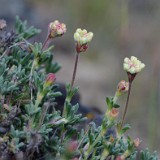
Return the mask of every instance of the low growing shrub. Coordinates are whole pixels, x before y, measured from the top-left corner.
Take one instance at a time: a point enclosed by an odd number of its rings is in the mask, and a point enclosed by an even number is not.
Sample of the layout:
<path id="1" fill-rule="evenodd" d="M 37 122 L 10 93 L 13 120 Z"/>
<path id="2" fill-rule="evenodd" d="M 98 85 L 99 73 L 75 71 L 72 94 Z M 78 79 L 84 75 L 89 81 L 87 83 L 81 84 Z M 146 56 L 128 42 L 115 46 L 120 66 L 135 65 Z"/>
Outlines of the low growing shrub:
<path id="1" fill-rule="evenodd" d="M 127 72 L 128 78 L 128 82 L 123 80 L 119 83 L 114 97 L 106 97 L 107 111 L 103 116 L 101 125 L 98 126 L 93 122 L 88 123 L 86 127 L 83 127 L 83 123 L 87 120 L 78 111 L 79 104 L 72 104 L 71 101 L 73 96 L 78 92 L 78 88 L 74 86 L 78 61 L 81 52 L 86 52 L 88 48 L 88 43 L 93 39 L 93 33 L 85 30 L 77 29 L 74 35 L 76 52 L 76 56 L 72 80 L 71 83 L 66 85 L 66 95 L 64 104 L 61 110 L 55 108 L 57 96 L 64 96 L 59 90 L 59 86 L 56 82 L 56 73 L 60 68 L 59 64 L 53 61 L 53 55 L 52 51 L 53 47 L 50 43 L 55 37 L 60 37 L 66 32 L 66 28 L 65 24 L 55 21 L 49 24 L 47 37 L 43 44 L 37 42 L 31 43 L 28 39 L 33 37 L 41 31 L 33 27 L 28 27 L 26 21 L 23 22 L 17 17 L 14 31 L 8 32 L 4 30 L 6 23 L 4 20 L 0 20 L 0 159 L 3 160 L 86 160 L 123 160 L 127 159 L 132 160 L 138 159 L 143 160 L 158 160 L 156 152 L 152 154 L 147 150 L 138 151 L 138 147 L 140 143 L 139 139 L 133 139 L 129 136 L 125 136 L 126 131 L 130 129 L 130 125 L 124 124 L 125 116 L 127 111 L 132 82 L 136 76 L 145 66 L 136 57 L 126 58 L 124 60 L 123 69 Z M 116 101 L 127 92 L 128 96 L 122 120 L 118 120 L 119 106 Z"/>

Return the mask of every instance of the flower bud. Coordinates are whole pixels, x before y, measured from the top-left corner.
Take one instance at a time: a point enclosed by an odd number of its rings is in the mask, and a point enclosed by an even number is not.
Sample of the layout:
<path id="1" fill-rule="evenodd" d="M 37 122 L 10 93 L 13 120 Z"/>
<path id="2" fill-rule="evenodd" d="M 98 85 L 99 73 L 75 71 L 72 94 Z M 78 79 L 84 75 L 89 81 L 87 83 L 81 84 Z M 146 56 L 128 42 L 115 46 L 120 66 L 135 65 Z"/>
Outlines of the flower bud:
<path id="1" fill-rule="evenodd" d="M 91 41 L 93 37 L 93 33 L 91 32 L 87 33 L 87 30 L 83 29 L 83 30 L 79 28 L 78 28 L 74 34 L 74 39 L 76 42 L 77 43 L 76 46 L 77 53 L 84 52 L 86 51 L 88 47 L 87 43 Z"/>
<path id="2" fill-rule="evenodd" d="M 126 93 L 127 91 L 128 93 L 129 87 L 129 82 L 127 82 L 123 80 L 122 80 L 118 83 L 117 90 L 113 99 L 113 103 L 116 104 L 117 101 L 121 95 Z"/>
<path id="3" fill-rule="evenodd" d="M 54 20 L 56 21 L 50 23 L 48 27 L 49 34 L 49 38 L 53 38 L 61 36 L 66 32 L 66 25 L 64 23 L 60 23 L 58 20 Z"/>
<path id="4" fill-rule="evenodd" d="M 135 57 L 133 56 L 132 55 L 130 59 L 126 57 L 124 60 L 123 66 L 124 70 L 131 74 L 136 74 L 140 72 L 145 66 L 145 64 L 143 63 Z"/>
<path id="5" fill-rule="evenodd" d="M 87 30 L 83 29 L 83 30 L 79 28 L 78 28 L 75 33 L 74 35 L 74 39 L 78 44 L 82 45 L 86 44 L 91 41 L 93 37 L 93 33 L 91 32 L 87 33 Z"/>
<path id="6" fill-rule="evenodd" d="M 139 139 L 140 138 L 136 138 L 133 142 L 135 147 L 139 147 L 139 146 L 141 142 Z"/>
<path id="7" fill-rule="evenodd" d="M 55 74 L 53 73 L 49 73 L 46 78 L 44 86 L 45 84 L 45 88 L 47 86 L 50 86 L 55 82 L 56 78 Z"/>
<path id="8" fill-rule="evenodd" d="M 118 115 L 119 113 L 118 109 L 114 108 L 113 107 L 109 113 L 109 115 L 111 119 L 115 119 Z"/>
<path id="9" fill-rule="evenodd" d="M 127 82 L 123 80 L 121 80 L 118 84 L 117 90 L 117 94 L 116 92 L 117 96 L 119 96 L 124 93 L 128 92 L 129 86 L 129 82 Z"/>

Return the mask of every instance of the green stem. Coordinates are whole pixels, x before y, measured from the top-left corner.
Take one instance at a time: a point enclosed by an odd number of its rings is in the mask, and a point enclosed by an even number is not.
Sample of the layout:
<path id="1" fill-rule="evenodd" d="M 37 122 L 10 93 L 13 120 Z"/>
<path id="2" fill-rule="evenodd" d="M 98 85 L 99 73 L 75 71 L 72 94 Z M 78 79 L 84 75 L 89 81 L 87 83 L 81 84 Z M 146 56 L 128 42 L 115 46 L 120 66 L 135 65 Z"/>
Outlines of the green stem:
<path id="1" fill-rule="evenodd" d="M 100 133 L 92 144 L 93 145 L 89 146 L 88 150 L 87 150 L 85 155 L 84 156 L 84 160 L 87 160 L 92 151 L 92 150 L 99 140 L 101 139 L 102 135 L 102 131 L 101 129 L 101 133 Z"/>
<path id="2" fill-rule="evenodd" d="M 46 115 L 49 105 L 48 103 L 48 105 L 44 105 L 42 109 L 42 113 L 40 118 L 39 121 L 37 129 L 38 131 L 40 129 L 42 125 Z"/>
<path id="3" fill-rule="evenodd" d="M 67 99 L 67 96 L 66 99 L 64 103 L 64 106 L 62 116 L 66 118 L 66 108 L 67 106 L 66 105 L 67 101 L 66 103 Z"/>
<path id="4" fill-rule="evenodd" d="M 35 103 L 34 108 L 37 109 L 42 100 L 44 96 L 43 92 L 39 92 L 38 91 L 37 96 Z"/>
<path id="5" fill-rule="evenodd" d="M 35 60 L 34 58 L 32 65 L 30 73 L 29 81 L 30 85 L 31 93 L 31 104 L 33 100 L 33 93 L 32 80 L 33 72 L 35 65 Z"/>
<path id="6" fill-rule="evenodd" d="M 102 155 L 100 159 L 101 160 L 105 160 L 106 158 L 109 154 L 108 150 L 104 149 L 102 153 Z"/>
<path id="7" fill-rule="evenodd" d="M 128 107 L 129 99 L 131 90 L 131 86 L 132 82 L 129 82 L 129 88 L 128 92 L 127 99 L 124 112 L 123 113 L 121 125 L 121 129 L 123 126 L 124 122 L 127 111 Z"/>
<path id="8" fill-rule="evenodd" d="M 35 112 L 41 102 L 44 96 L 42 95 L 40 94 L 42 93 L 37 93 L 37 97 L 35 103 L 36 104 L 32 107 L 34 107 L 34 110 Z M 32 116 L 31 125 L 34 129 L 35 125 L 34 127 L 35 117 L 36 117 L 35 114 Z M 40 98 L 40 96 L 41 96 L 41 97 Z"/>
<path id="9" fill-rule="evenodd" d="M 76 152 L 78 150 L 82 143 L 85 138 L 85 137 L 87 134 L 90 128 L 89 126 L 87 130 L 86 131 L 86 132 L 83 137 L 79 143 L 79 145 L 77 147 Z"/>
<path id="10" fill-rule="evenodd" d="M 93 153 L 91 158 L 94 159 L 96 155 L 96 151 L 98 150 L 94 149 L 93 148 Z"/>

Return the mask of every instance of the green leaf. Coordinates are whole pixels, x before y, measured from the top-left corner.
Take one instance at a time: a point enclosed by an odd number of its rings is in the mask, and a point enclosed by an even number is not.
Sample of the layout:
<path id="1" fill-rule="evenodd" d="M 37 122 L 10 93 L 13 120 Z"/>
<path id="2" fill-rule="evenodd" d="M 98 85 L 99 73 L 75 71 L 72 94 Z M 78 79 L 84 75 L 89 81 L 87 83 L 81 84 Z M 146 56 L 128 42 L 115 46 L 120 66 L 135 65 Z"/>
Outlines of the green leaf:
<path id="1" fill-rule="evenodd" d="M 128 124 L 127 124 L 122 128 L 121 133 L 122 134 L 123 134 L 132 127 Z"/>
<path id="2" fill-rule="evenodd" d="M 117 104 L 113 104 L 114 109 L 115 108 L 119 108 L 121 106 Z"/>
<path id="3" fill-rule="evenodd" d="M 42 31 L 38 29 L 37 29 L 32 26 L 30 27 L 27 26 L 27 21 L 21 21 L 17 15 L 16 19 L 15 28 L 16 34 L 18 34 L 18 41 L 25 39 L 28 39 L 36 35 Z"/>
<path id="4" fill-rule="evenodd" d="M 113 106 L 113 101 L 111 97 L 106 97 L 106 102 L 109 110 L 111 110 Z"/>

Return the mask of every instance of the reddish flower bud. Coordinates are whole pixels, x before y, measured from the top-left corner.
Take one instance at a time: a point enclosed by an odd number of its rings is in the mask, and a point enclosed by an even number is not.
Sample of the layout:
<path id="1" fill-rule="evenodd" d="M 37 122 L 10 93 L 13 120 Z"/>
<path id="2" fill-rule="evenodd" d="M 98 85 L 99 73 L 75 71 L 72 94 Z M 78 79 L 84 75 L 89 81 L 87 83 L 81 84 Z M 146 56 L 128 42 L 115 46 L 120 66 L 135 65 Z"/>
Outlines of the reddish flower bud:
<path id="1" fill-rule="evenodd" d="M 109 112 L 109 116 L 114 119 L 115 118 L 117 117 L 119 113 L 118 109 L 114 108 L 111 108 L 113 109 Z"/>
<path id="2" fill-rule="evenodd" d="M 123 80 L 121 80 L 118 84 L 117 90 L 113 99 L 113 102 L 116 103 L 120 96 L 125 93 L 128 92 L 129 88 L 129 82 L 127 82 Z"/>
<path id="3" fill-rule="evenodd" d="M 121 81 L 120 81 L 118 85 L 118 89 L 117 90 L 120 95 L 123 93 L 126 93 L 128 91 L 129 87 L 129 83 L 123 80 Z"/>
<path id="4" fill-rule="evenodd" d="M 55 82 L 56 78 L 55 74 L 53 73 L 49 73 L 46 78 L 45 83 L 46 86 L 50 86 L 51 85 Z"/>

